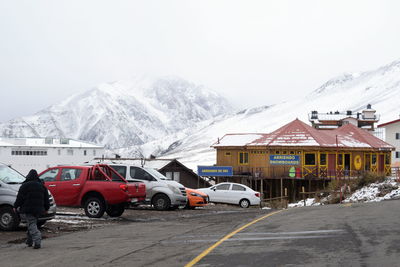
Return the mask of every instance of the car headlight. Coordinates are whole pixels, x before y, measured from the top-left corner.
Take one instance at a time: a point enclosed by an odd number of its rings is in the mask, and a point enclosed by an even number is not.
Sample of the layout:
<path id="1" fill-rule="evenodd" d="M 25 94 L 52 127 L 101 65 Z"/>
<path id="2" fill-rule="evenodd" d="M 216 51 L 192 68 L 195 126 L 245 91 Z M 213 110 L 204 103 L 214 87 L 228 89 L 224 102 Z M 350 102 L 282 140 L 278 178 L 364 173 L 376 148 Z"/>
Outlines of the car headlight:
<path id="1" fill-rule="evenodd" d="M 179 188 L 176 187 L 171 185 L 168 185 L 169 189 L 176 194 L 181 194 L 181 190 L 180 192 Z"/>
<path id="2" fill-rule="evenodd" d="M 194 192 L 193 192 L 191 193 L 190 194 L 190 195 L 198 197 L 203 197 L 201 195 Z"/>

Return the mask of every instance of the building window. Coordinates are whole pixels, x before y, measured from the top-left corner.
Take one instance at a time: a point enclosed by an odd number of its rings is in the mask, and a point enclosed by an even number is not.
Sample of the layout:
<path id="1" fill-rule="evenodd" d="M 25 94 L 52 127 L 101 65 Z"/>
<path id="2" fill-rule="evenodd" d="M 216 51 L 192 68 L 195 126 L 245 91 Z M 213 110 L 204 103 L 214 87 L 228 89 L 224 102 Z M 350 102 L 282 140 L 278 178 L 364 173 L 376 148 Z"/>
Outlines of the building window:
<path id="1" fill-rule="evenodd" d="M 316 164 L 316 160 L 315 153 L 305 153 L 305 165 L 310 165 L 315 166 Z"/>
<path id="2" fill-rule="evenodd" d="M 377 155 L 376 154 L 372 154 L 371 157 L 371 161 L 372 165 L 376 165 L 377 163 Z"/>
<path id="3" fill-rule="evenodd" d="M 67 151 L 67 155 L 72 156 L 73 154 L 73 150 L 72 149 L 68 149 Z"/>
<path id="4" fill-rule="evenodd" d="M 69 144 L 69 139 L 67 138 L 60 138 L 60 144 Z"/>
<path id="5" fill-rule="evenodd" d="M 400 152 L 396 151 L 395 154 L 395 158 L 400 158 Z"/>
<path id="6" fill-rule="evenodd" d="M 180 181 L 180 172 L 173 172 L 173 180 L 179 183 Z"/>
<path id="7" fill-rule="evenodd" d="M 275 154 L 280 154 L 280 151 L 275 151 Z"/>
<path id="8" fill-rule="evenodd" d="M 61 150 L 59 148 L 58 150 L 58 154 L 60 157 L 61 153 Z"/>
<path id="9" fill-rule="evenodd" d="M 243 164 L 248 164 L 248 152 L 239 152 L 239 164 L 245 165 Z"/>
<path id="10" fill-rule="evenodd" d="M 386 165 L 390 165 L 391 163 L 391 154 L 390 153 L 386 153 L 385 156 L 385 163 Z"/>
<path id="11" fill-rule="evenodd" d="M 294 155 L 295 153 L 295 151 L 290 151 L 289 153 L 290 155 Z"/>
<path id="12" fill-rule="evenodd" d="M 96 156 L 96 150 L 93 150 L 93 156 Z"/>
<path id="13" fill-rule="evenodd" d="M 400 139 L 400 133 L 396 133 L 395 135 L 395 139 L 398 139 L 396 140 Z"/>
<path id="14" fill-rule="evenodd" d="M 85 149 L 83 152 L 84 157 L 85 156 L 87 155 L 87 151 Z"/>
<path id="15" fill-rule="evenodd" d="M 327 155 L 325 153 L 321 153 L 320 156 L 320 165 L 324 166 L 327 165 Z"/>
<path id="16" fill-rule="evenodd" d="M 225 156 L 231 156 L 231 152 L 225 152 Z"/>
<path id="17" fill-rule="evenodd" d="M 11 153 L 11 155 L 16 156 L 47 156 L 47 150 L 12 150 Z"/>
<path id="18" fill-rule="evenodd" d="M 343 154 L 338 154 L 338 165 L 341 166 L 343 165 Z"/>

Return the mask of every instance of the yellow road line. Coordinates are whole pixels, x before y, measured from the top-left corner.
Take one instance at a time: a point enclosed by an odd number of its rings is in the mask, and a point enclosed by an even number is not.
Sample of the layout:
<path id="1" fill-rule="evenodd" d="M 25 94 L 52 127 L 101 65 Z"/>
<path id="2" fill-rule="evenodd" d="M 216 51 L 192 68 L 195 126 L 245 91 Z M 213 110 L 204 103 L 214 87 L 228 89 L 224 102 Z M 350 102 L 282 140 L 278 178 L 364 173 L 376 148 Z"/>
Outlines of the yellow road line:
<path id="1" fill-rule="evenodd" d="M 196 264 L 197 263 L 208 254 L 222 243 L 236 234 L 246 228 L 266 218 L 283 211 L 284 210 L 280 210 L 280 211 L 273 212 L 264 216 L 254 220 L 247 224 L 228 234 L 211 246 L 205 250 L 190 262 L 189 263 L 184 266 L 186 267 L 190 267 Z"/>
<path id="2" fill-rule="evenodd" d="M 352 206 L 352 203 L 347 203 L 342 205 L 345 207 L 348 207 Z"/>

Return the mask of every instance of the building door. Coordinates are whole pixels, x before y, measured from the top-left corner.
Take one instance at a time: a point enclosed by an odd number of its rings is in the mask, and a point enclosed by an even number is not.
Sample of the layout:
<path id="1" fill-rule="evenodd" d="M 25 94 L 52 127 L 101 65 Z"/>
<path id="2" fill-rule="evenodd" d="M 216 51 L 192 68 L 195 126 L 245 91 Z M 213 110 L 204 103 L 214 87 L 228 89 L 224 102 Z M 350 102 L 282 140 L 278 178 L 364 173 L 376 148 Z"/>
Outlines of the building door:
<path id="1" fill-rule="evenodd" d="M 350 154 L 344 154 L 344 176 L 350 176 L 351 164 L 351 158 Z"/>
<path id="2" fill-rule="evenodd" d="M 336 177 L 336 154 L 328 154 L 328 174 L 328 178 L 332 178 Z"/>
<path id="3" fill-rule="evenodd" d="M 384 154 L 380 154 L 378 160 L 378 170 L 381 174 L 382 173 L 385 171 L 385 156 Z"/>

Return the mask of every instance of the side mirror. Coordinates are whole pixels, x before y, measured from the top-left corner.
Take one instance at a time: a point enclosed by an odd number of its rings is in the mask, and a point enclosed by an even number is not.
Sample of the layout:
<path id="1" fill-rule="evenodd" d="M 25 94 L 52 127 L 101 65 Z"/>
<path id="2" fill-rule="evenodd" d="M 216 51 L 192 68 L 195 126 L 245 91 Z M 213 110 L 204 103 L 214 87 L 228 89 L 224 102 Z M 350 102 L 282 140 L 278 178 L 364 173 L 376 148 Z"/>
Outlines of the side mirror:
<path id="1" fill-rule="evenodd" d="M 214 191 L 216 191 L 216 188 L 211 189 Z"/>

